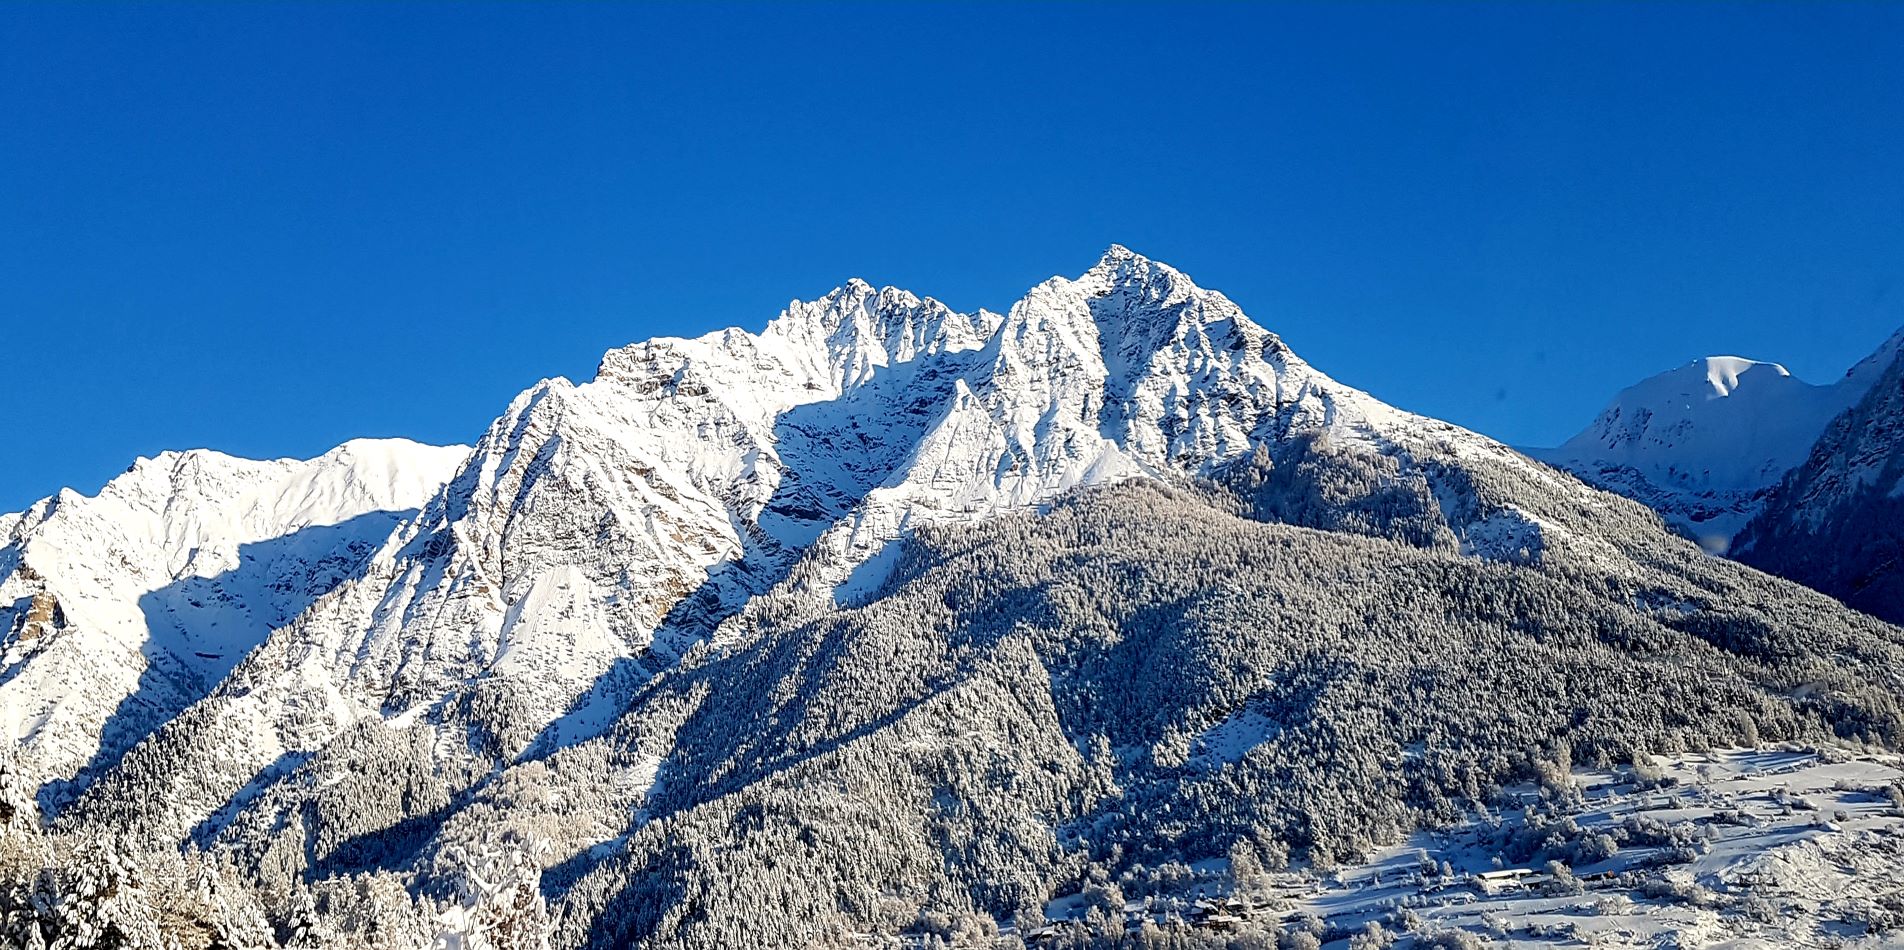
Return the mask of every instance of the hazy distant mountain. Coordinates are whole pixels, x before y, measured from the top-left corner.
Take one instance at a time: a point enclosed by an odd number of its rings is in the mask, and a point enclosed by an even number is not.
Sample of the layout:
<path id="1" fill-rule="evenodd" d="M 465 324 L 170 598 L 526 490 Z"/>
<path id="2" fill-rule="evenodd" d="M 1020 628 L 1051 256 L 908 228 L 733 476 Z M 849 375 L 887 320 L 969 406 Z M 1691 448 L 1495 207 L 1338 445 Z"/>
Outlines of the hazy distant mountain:
<path id="1" fill-rule="evenodd" d="M 1534 456 L 1569 469 L 1589 483 L 1639 500 L 1661 513 L 1671 525 L 1713 553 L 1726 553 L 1736 535 L 1764 505 L 1767 495 L 1782 477 L 1805 459 L 1829 422 L 1861 399 L 1896 354 L 1899 340 L 1894 339 L 1831 385 L 1815 385 L 1799 380 L 1778 364 L 1725 356 L 1707 357 L 1650 378 L 1620 392 L 1590 426 L 1556 449 L 1528 449 Z"/>
<path id="2" fill-rule="evenodd" d="M 1904 350 L 1904 332 L 1898 333 L 1831 386 L 1804 384 L 1777 364 L 1715 356 L 1651 378 L 1620 393 L 1590 427 L 1559 448 L 1528 452 L 1571 470 L 1586 481 L 1643 502 L 1712 553 L 1726 554 L 1828 593 L 1892 621 L 1904 620 L 1904 530 L 1900 530 L 1899 431 L 1904 429 L 1904 402 L 1898 398 L 1898 362 Z"/>
<path id="3" fill-rule="evenodd" d="M 233 479 L 202 505 L 271 518 L 139 516 L 167 539 L 121 564 L 90 520 L 85 562 L 134 601 L 162 591 L 124 636 L 79 608 L 89 594 L 33 587 L 58 563 L 29 540 L 46 507 L 3 521 L 14 624 L 5 647 L 47 684 L 100 666 L 92 641 L 160 645 L 194 674 L 153 703 L 107 709 L 151 663 L 121 662 L 84 716 L 25 720 L 18 762 L 0 761 L 0 825 L 42 804 L 51 831 L 23 837 L 13 879 L 0 872 L 0 936 L 96 917 L 102 892 L 123 926 L 189 930 L 204 942 L 388 946 L 539 946 L 733 947 L 957 942 L 1042 925 L 1048 903 L 1116 886 L 1173 896 L 1226 862 L 1347 861 L 1425 821 L 1449 821 L 1564 762 L 1763 740 L 1896 742 L 1904 728 L 1904 633 L 1802 588 L 1702 554 L 1644 509 L 1457 426 L 1397 410 L 1314 369 L 1230 301 L 1171 268 L 1115 246 L 1081 277 L 1043 282 L 1001 316 L 852 281 L 811 303 L 795 302 L 762 330 L 643 342 L 607 353 L 593 381 L 546 380 L 517 397 L 473 448 L 390 459 L 404 491 L 307 490 L 290 472 Z M 344 523 L 317 560 L 253 547 Z M 1122 901 L 1068 937 L 1089 943 L 1123 932 Z M 79 910 L 53 917 L 22 895 L 64 886 Z"/>

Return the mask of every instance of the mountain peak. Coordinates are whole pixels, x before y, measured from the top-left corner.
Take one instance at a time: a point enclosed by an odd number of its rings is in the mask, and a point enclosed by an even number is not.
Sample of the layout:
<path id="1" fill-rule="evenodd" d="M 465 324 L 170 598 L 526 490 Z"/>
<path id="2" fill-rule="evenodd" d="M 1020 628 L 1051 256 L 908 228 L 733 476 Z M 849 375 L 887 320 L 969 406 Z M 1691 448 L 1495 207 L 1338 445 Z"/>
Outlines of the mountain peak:
<path id="1" fill-rule="evenodd" d="M 1240 313 L 1240 309 L 1222 295 L 1199 286 L 1191 277 L 1166 263 L 1146 257 L 1122 245 L 1111 245 L 1097 264 L 1073 283 L 1083 287 L 1093 296 L 1122 298 L 1126 303 L 1144 308 L 1170 308 L 1200 298 L 1217 304 L 1222 310 Z"/>
<path id="2" fill-rule="evenodd" d="M 1176 270 L 1140 254 L 1121 244 L 1111 244 L 1102 255 L 1097 263 L 1087 272 L 1086 277 L 1101 276 L 1120 283 L 1130 281 L 1147 282 L 1155 277 L 1171 278 L 1187 282 L 1188 278 Z"/>
<path id="3" fill-rule="evenodd" d="M 1861 397 L 1904 351 L 1904 328 L 1900 328 L 1871 354 L 1848 370 L 1841 384 L 1854 387 Z"/>
<path id="4" fill-rule="evenodd" d="M 878 367 L 910 361 L 920 354 L 945 349 L 976 348 L 990 328 L 982 311 L 977 317 L 953 311 L 941 302 L 890 285 L 878 288 L 855 277 L 813 302 L 794 301 L 761 332 L 760 339 L 776 341 L 790 347 L 789 357 L 797 363 L 807 364 L 824 390 L 848 387 L 866 381 Z"/>
<path id="5" fill-rule="evenodd" d="M 1748 376 L 1755 382 L 1777 379 L 1792 379 L 1791 373 L 1781 364 L 1726 355 L 1718 355 L 1692 361 L 1676 375 L 1687 380 L 1703 379 L 1710 390 L 1706 398 L 1728 397 L 1736 392 Z"/>

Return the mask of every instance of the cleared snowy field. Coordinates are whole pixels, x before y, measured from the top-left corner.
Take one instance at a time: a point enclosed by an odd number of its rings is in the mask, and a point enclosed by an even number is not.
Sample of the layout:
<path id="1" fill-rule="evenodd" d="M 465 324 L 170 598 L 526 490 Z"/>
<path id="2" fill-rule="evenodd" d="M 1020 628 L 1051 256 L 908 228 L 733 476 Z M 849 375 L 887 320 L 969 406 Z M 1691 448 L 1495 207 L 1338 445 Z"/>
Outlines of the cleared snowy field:
<path id="1" fill-rule="evenodd" d="M 1629 845 L 1602 861 L 1570 867 L 1571 882 L 1554 880 L 1545 867 L 1499 863 L 1490 844 L 1525 818 L 1519 815 L 1440 833 L 1428 833 L 1312 889 L 1299 904 L 1334 929 L 1359 929 L 1362 921 L 1405 908 L 1435 927 L 1468 929 L 1510 946 L 1571 945 L 1599 946 L 1774 947 L 1904 946 L 1904 936 L 1893 932 L 1904 920 L 1904 820 L 1888 792 L 1904 773 L 1897 757 L 1821 755 L 1812 752 L 1738 750 L 1661 759 L 1660 778 L 1639 782 L 1631 772 L 1575 772 L 1580 799 L 1570 811 L 1583 836 L 1617 827 L 1666 828 L 1666 834 L 1691 843 Z M 1430 860 L 1438 873 L 1421 873 Z M 1444 861 L 1455 874 L 1439 874 Z"/>
<path id="2" fill-rule="evenodd" d="M 1458 946 L 1454 931 L 1476 944 L 1509 947 L 1785 948 L 1904 947 L 1904 812 L 1899 806 L 1904 758 L 1840 751 L 1760 749 L 1658 757 L 1654 769 L 1574 770 L 1570 787 L 1508 789 L 1506 804 L 1459 827 L 1416 833 L 1407 843 L 1383 850 L 1366 863 L 1321 874 L 1310 871 L 1268 873 L 1239 895 L 1223 862 L 1207 862 L 1185 889 L 1127 902 L 1127 923 L 1186 921 L 1206 930 L 1310 931 L 1327 947 L 1365 946 L 1371 920 L 1404 948 L 1425 935 L 1443 934 L 1442 946 Z M 1052 902 L 1046 916 L 1059 921 L 1081 914 L 1085 901 L 1075 894 Z"/>

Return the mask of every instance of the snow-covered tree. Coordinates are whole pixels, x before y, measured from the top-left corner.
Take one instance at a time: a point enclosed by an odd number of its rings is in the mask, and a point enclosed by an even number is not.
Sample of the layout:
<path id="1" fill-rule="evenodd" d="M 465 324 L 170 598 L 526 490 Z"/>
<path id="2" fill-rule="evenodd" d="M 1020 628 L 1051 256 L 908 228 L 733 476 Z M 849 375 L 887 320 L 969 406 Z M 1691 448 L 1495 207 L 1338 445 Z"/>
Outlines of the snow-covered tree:
<path id="1" fill-rule="evenodd" d="M 313 897 L 308 889 L 299 889 L 293 893 L 285 919 L 282 943 L 284 947 L 299 950 L 320 948 L 333 945 L 327 929 L 320 917 Z"/>
<path id="2" fill-rule="evenodd" d="M 93 839 L 81 842 L 64 867 L 47 868 L 39 875 L 31 900 L 45 931 L 50 933 L 49 946 L 58 950 L 113 950 L 164 946 L 158 921 L 143 893 L 141 870 L 109 840 Z"/>
<path id="3" fill-rule="evenodd" d="M 542 860 L 549 852 L 549 844 L 541 839 L 530 839 L 510 831 L 452 847 L 451 859 L 461 865 L 456 897 L 440 910 L 438 917 L 440 929 L 434 944 L 435 950 L 549 950 L 549 917 L 540 886 Z"/>
<path id="4" fill-rule="evenodd" d="M 19 767 L 9 742 L 0 743 L 0 835 L 39 828 L 39 818 L 31 785 Z"/>

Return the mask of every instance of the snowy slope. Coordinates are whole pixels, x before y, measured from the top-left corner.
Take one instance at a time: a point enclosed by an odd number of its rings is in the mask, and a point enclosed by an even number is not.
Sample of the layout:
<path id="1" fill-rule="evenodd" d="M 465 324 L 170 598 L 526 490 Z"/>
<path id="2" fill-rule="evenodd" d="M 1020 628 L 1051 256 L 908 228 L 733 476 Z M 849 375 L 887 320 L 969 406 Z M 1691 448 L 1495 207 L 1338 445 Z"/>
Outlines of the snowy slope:
<path id="1" fill-rule="evenodd" d="M 437 448 L 400 440 L 358 440 L 311 460 L 251 461 L 200 449 L 141 459 L 91 498 L 66 490 L 0 522 L 0 708 L 0 730 L 21 743 L 42 778 L 69 778 L 95 757 L 105 761 L 210 689 L 268 634 L 346 576 L 402 516 L 432 496 L 468 450 L 462 447 Z"/>
<path id="2" fill-rule="evenodd" d="M 1707 357 L 1650 378 L 1620 392 L 1591 425 L 1558 448 L 1528 450 L 1531 455 L 1570 470 L 1594 485 L 1638 499 L 1661 513 L 1669 523 L 1714 553 L 1726 553 L 1738 531 L 1763 507 L 1766 494 L 1785 473 L 1804 460 L 1829 421 L 1858 402 L 1888 362 L 1882 355 L 1898 346 L 1896 338 L 1831 385 L 1814 385 L 1798 379 L 1779 364 L 1726 356 Z"/>
<path id="3" fill-rule="evenodd" d="M 237 793 L 367 722 L 398 721 L 429 729 L 443 770 L 578 742 L 606 728 L 634 688 L 710 637 L 751 599 L 776 588 L 823 605 L 870 595 L 892 567 L 888 546 L 912 528 L 1038 506 L 1074 488 L 1136 477 L 1219 476 L 1254 457 L 1307 451 L 1310 461 L 1285 467 L 1299 481 L 1319 457 L 1368 459 L 1367 502 L 1392 508 L 1391 488 L 1420 509 L 1436 545 L 1495 560 L 1536 561 L 1564 548 L 1609 557 L 1634 513 L 1482 436 L 1391 408 L 1309 366 L 1224 296 L 1119 246 L 1077 279 L 1051 278 L 1002 314 L 956 312 L 931 299 L 854 280 L 813 302 L 794 302 L 759 334 L 729 329 L 694 339 L 658 338 L 607 353 L 593 381 L 546 380 L 515 398 L 442 492 L 373 556 L 363 573 L 314 602 L 159 743 L 241 749 L 205 766 L 203 782 L 181 783 L 173 820 L 189 828 Z M 1311 508 L 1333 509 L 1326 472 Z"/>
<path id="4" fill-rule="evenodd" d="M 1396 931 L 1394 908 L 1409 907 L 1424 932 L 1486 934 L 1501 947 L 1894 947 L 1900 942 L 1877 909 L 1893 899 L 1904 865 L 1904 813 L 1887 803 L 1886 790 L 1904 778 L 1904 763 L 1895 756 L 1780 749 L 1728 749 L 1653 759 L 1659 778 L 1641 781 L 1633 769 L 1577 770 L 1569 777 L 1574 796 L 1543 798 L 1535 787 L 1516 787 L 1507 794 L 1556 813 L 1543 817 L 1562 853 L 1576 839 L 1605 834 L 1616 850 L 1610 856 L 1569 868 L 1575 883 L 1556 885 L 1542 861 L 1500 861 L 1515 836 L 1526 837 L 1529 815 L 1514 808 L 1425 832 L 1326 878 L 1306 870 L 1274 874 L 1262 889 L 1293 899 L 1332 935 L 1360 934 L 1375 920 Z M 1276 906 L 1232 903 L 1232 914 L 1275 919 Z M 1197 884 L 1222 893 L 1226 876 L 1212 873 Z M 1683 848 L 1648 839 L 1649 834 L 1691 843 Z M 1068 911 L 1079 902 L 1053 902 Z"/>

